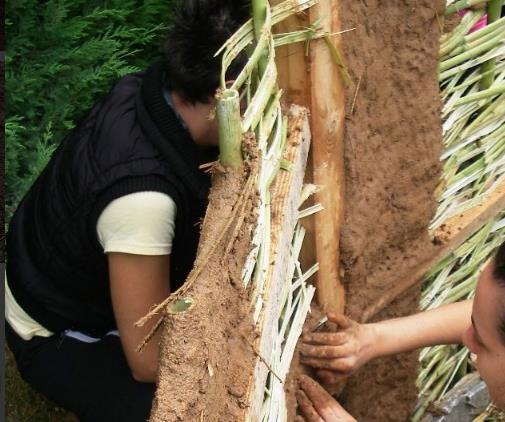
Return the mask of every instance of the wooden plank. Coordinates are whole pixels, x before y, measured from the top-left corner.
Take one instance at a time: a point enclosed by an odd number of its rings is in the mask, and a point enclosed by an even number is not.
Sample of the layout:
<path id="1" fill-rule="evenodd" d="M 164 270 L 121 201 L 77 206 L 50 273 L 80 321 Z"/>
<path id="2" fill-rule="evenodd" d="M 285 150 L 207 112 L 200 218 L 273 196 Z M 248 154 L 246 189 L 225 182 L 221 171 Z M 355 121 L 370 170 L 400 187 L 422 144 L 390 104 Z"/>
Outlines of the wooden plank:
<path id="1" fill-rule="evenodd" d="M 295 226 L 298 220 L 298 211 L 300 198 L 310 142 L 310 131 L 306 109 L 294 105 L 290 108 L 288 128 L 289 135 L 285 152 L 283 158 L 293 163 L 289 171 L 280 171 L 271 189 L 271 249 L 269 262 L 271 263 L 265 283 L 263 294 L 264 308 L 260 316 L 257 345 L 255 345 L 258 355 L 254 369 L 251 373 L 249 392 L 247 402 L 248 406 L 246 421 L 261 421 L 261 409 L 264 398 L 266 381 L 270 369 L 266 363 L 273 363 L 272 355 L 276 347 L 278 324 L 283 305 L 283 292 L 286 288 L 286 277 Z"/>
<path id="2" fill-rule="evenodd" d="M 305 43 L 297 43 L 288 45 L 276 49 L 276 62 L 279 74 L 278 81 L 279 86 L 283 91 L 283 98 L 286 102 L 301 105 L 310 109 L 310 87 L 309 62 L 305 55 Z M 303 268 L 310 268 L 317 260 L 314 233 L 314 216 L 310 216 L 300 221 L 306 230 L 306 234 L 302 250 L 299 258 Z M 307 27 L 309 23 L 308 15 L 305 13 L 292 16 L 275 26 L 275 32 L 286 32 L 291 31 L 295 28 Z M 305 183 L 313 183 L 312 168 L 312 153 L 310 150 L 306 168 L 305 179 Z M 305 205 L 308 206 L 314 203 L 314 197 L 311 197 Z M 274 0 L 271 4 L 278 4 L 283 0 Z"/>
<path id="3" fill-rule="evenodd" d="M 374 303 L 367 308 L 362 317 L 361 321 L 365 322 L 370 320 L 397 298 L 401 296 L 410 289 L 422 282 L 425 274 L 433 267 L 451 253 L 473 234 L 491 219 L 501 212 L 505 210 L 505 179 L 485 197 L 483 201 L 474 207 L 461 214 L 447 220 L 441 228 L 433 233 L 434 236 L 440 244 L 434 248 L 434 251 L 428 259 L 416 266 L 410 273 L 410 277 L 398 280 L 398 282 L 393 284 L 393 288 L 387 292 Z"/>
<path id="4" fill-rule="evenodd" d="M 312 157 L 314 183 L 323 187 L 322 191 L 316 196 L 316 200 L 322 204 L 325 210 L 315 215 L 315 239 L 317 258 L 319 266 L 317 285 L 317 298 L 324 312 L 343 312 L 345 304 L 345 293 L 340 274 L 340 228 L 343 220 L 344 194 L 344 149 L 345 89 L 338 70 L 324 41 L 311 42 L 311 128 L 313 140 Z M 321 15 L 325 20 L 325 28 L 330 34 L 341 30 L 339 20 L 337 2 L 333 0 L 321 2 L 310 10 L 310 20 L 314 23 Z M 339 36 L 332 38 L 339 50 Z"/>
<path id="5" fill-rule="evenodd" d="M 318 301 L 324 311 L 343 312 L 345 304 L 345 294 L 340 275 L 340 256 L 339 251 L 340 227 L 343 219 L 344 189 L 344 161 L 343 157 L 345 105 L 344 87 L 337 67 L 332 59 L 324 40 L 310 42 L 310 57 L 305 57 L 305 45 L 301 43 L 282 48 L 277 51 L 277 61 L 280 85 L 288 101 L 304 105 L 310 109 L 311 115 L 312 148 L 307 169 L 306 181 L 320 185 L 324 189 L 313 199 L 322 204 L 325 210 L 307 219 L 303 222 L 307 230 L 307 235 L 302 252 L 302 264 L 311 264 L 317 261 L 320 266 L 316 281 Z M 297 15 L 276 28 L 280 33 L 288 27 L 305 27 L 323 16 L 324 27 L 330 34 L 341 30 L 335 0 L 322 2 L 310 9 L 308 15 Z M 339 49 L 339 37 L 331 37 Z"/>
<path id="6" fill-rule="evenodd" d="M 310 86 L 309 63 L 305 55 L 305 43 L 297 43 L 280 47 L 276 49 L 276 63 L 279 75 L 278 80 L 279 87 L 284 91 L 283 97 L 287 102 L 297 104 L 305 107 L 310 108 Z M 273 32 L 279 33 L 292 31 L 296 28 L 308 27 L 309 23 L 308 16 L 305 12 L 292 16 L 276 25 Z M 274 5 L 282 2 L 282 0 L 277 0 L 270 2 Z"/>

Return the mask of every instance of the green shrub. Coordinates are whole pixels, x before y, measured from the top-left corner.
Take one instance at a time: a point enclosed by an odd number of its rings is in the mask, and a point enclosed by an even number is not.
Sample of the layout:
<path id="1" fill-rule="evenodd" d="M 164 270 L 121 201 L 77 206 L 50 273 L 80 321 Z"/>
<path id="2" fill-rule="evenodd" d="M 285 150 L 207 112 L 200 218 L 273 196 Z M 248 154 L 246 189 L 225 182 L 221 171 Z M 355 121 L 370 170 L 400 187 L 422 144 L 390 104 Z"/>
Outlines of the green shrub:
<path id="1" fill-rule="evenodd" d="M 7 44 L 6 67 L 6 103 L 7 107 L 6 130 L 6 208 L 7 222 L 19 201 L 46 163 L 54 148 L 85 114 L 99 97 L 108 91 L 115 80 L 128 73 L 143 69 L 155 56 L 159 55 L 161 41 L 170 17 L 174 0 L 149 0 L 143 1 L 125 0 L 95 1 L 75 0 L 9 0 L 6 5 L 6 26 Z"/>

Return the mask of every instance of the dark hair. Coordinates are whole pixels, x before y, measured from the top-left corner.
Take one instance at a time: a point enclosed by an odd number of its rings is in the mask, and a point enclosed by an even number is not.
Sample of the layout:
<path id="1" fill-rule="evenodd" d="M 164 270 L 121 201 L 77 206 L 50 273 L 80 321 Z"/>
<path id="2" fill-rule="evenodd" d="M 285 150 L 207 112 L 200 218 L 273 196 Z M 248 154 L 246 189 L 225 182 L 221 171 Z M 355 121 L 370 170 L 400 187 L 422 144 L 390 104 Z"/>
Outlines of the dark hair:
<path id="1" fill-rule="evenodd" d="M 505 241 L 498 249 L 494 259 L 493 270 L 493 277 L 498 283 L 501 288 L 505 290 Z M 502 300 L 503 308 L 500 317 L 499 329 L 500 331 L 502 341 L 505 345 L 505 292 L 504 294 L 504 300 Z"/>
<path id="2" fill-rule="evenodd" d="M 219 85 L 221 66 L 221 56 L 213 56 L 229 37 L 244 23 L 250 18 L 250 2 L 246 0 L 181 0 L 177 7 L 173 22 L 169 30 L 163 49 L 168 88 L 179 93 L 192 102 L 207 102 L 209 97 L 214 94 Z M 227 79 L 234 79 L 246 63 L 247 57 L 245 53 L 241 53 L 228 70 Z"/>

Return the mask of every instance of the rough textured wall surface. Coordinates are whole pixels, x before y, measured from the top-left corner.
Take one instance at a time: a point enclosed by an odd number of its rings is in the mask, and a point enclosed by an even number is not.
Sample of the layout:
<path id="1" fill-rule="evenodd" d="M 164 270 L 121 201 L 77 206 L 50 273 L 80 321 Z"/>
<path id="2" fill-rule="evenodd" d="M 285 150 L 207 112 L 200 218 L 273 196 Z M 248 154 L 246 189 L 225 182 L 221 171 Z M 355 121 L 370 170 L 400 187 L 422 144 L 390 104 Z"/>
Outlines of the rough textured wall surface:
<path id="1" fill-rule="evenodd" d="M 345 271 L 344 281 L 347 291 L 347 313 L 358 320 L 364 309 L 409 271 L 412 266 L 428 255 L 432 245 L 427 228 L 436 208 L 433 192 L 439 179 L 442 139 L 437 74 L 437 58 L 440 21 L 444 8 L 442 0 L 341 0 L 339 4 L 342 29 L 356 29 L 341 35 L 345 62 L 354 81 L 347 91 L 345 150 L 346 191 L 345 196 L 345 217 L 341 241 L 342 264 Z M 417 368 L 417 353 L 411 353 L 376 361 L 366 366 L 350 379 L 340 400 L 359 421 L 405 421 L 414 406 L 417 394 L 415 383 Z M 383 312 L 377 319 L 412 313 L 417 310 L 419 291 L 414 289 Z"/>

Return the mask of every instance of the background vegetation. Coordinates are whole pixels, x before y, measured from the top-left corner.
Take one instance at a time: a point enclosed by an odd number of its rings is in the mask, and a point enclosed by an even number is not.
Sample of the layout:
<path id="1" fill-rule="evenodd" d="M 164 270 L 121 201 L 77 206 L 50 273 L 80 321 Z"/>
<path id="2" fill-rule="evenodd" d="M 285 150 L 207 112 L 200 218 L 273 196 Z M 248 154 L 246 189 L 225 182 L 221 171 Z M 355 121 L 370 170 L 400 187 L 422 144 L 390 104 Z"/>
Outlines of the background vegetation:
<path id="1" fill-rule="evenodd" d="M 21 198 L 45 164 L 54 148 L 85 114 L 99 97 L 106 93 L 117 79 L 128 73 L 142 70 L 160 51 L 159 47 L 169 20 L 174 0 L 47 0 L 11 0 L 6 3 L 6 29 L 7 41 L 6 64 L 6 103 L 7 107 L 6 130 L 6 201 L 7 221 Z"/>

